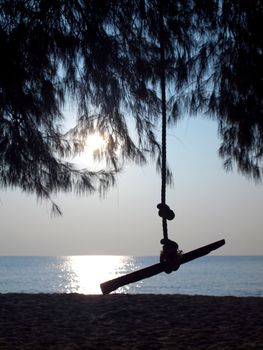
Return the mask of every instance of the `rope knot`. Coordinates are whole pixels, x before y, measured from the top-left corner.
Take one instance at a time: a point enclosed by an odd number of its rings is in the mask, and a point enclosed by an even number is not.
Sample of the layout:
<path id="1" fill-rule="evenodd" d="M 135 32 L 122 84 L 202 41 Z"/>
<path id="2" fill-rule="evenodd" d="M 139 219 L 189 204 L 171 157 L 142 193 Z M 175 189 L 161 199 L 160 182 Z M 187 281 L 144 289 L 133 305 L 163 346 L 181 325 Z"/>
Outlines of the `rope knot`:
<path id="1" fill-rule="evenodd" d="M 163 244 L 163 249 L 161 252 L 160 258 L 160 262 L 164 267 L 164 271 L 169 274 L 170 273 L 179 269 L 181 262 L 182 251 L 178 250 L 178 248 L 179 248 L 177 243 L 169 239 L 162 239 L 160 244 Z"/>
<path id="2" fill-rule="evenodd" d="M 174 213 L 167 204 L 163 204 L 161 203 L 157 205 L 158 210 L 159 208 L 159 213 L 158 211 L 159 216 L 165 219 L 169 220 L 173 220 L 175 218 L 175 214 Z"/>

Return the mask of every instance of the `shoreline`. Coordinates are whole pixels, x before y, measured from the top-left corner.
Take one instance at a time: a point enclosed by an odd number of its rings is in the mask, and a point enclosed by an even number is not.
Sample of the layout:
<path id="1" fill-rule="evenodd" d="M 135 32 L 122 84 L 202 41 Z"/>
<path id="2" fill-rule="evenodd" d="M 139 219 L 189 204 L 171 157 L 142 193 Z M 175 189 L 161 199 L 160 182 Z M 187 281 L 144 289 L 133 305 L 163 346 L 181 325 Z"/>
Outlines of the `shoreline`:
<path id="1" fill-rule="evenodd" d="M 210 349 L 263 349 L 263 325 L 262 321 L 263 297 L 205 296 L 174 295 L 168 294 L 118 294 L 104 295 L 62 294 L 43 294 L 7 293 L 0 295 L 0 350 L 44 349 L 61 350 L 94 349 Z"/>

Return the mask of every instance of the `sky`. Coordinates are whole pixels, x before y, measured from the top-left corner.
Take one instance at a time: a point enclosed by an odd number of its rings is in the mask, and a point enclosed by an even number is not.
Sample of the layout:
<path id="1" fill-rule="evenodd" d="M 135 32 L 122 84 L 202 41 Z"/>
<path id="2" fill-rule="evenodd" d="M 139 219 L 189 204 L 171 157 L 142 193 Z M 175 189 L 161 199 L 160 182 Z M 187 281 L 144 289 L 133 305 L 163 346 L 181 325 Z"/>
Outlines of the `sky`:
<path id="1" fill-rule="evenodd" d="M 160 201 L 160 191 L 161 179 L 153 164 L 141 167 L 128 164 L 119 175 L 116 186 L 108 191 L 104 198 L 100 198 L 99 194 L 78 196 L 74 194 L 60 194 L 53 198 L 63 212 L 62 217 L 50 217 L 50 203 L 43 201 L 37 201 L 36 196 L 23 193 L 19 190 L 0 190 L 0 219 L 1 225 L 0 234 L 1 240 L 0 255 L 99 255 L 103 254 L 118 255 L 147 255 L 158 256 L 161 248 L 162 227 L 156 206 Z M 220 255 L 263 255 L 263 185 L 255 183 L 236 172 L 226 172 L 223 168 L 223 162 L 218 156 L 219 141 L 216 122 L 205 118 L 185 118 L 175 127 L 168 130 L 168 161 L 174 175 L 174 186 L 167 189 L 167 203 L 175 212 L 176 218 L 168 224 L 169 237 L 177 242 L 180 248 L 185 252 L 224 238 L 227 244 L 213 254 Z"/>

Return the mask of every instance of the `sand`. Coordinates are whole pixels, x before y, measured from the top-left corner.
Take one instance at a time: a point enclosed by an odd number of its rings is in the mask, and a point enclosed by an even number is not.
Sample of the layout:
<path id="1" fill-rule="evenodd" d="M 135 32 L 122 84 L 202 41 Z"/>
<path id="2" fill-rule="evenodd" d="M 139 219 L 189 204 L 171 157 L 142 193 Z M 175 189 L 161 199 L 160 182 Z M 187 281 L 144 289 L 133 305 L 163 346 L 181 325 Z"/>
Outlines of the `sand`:
<path id="1" fill-rule="evenodd" d="M 0 294 L 0 350 L 28 349 L 32 350 L 45 349 L 61 349 L 65 350 L 90 349 L 217 349 L 263 349 L 263 298 L 208 297 L 203 296 L 167 295 L 124 295 L 116 294 L 103 296 L 71 294 Z"/>

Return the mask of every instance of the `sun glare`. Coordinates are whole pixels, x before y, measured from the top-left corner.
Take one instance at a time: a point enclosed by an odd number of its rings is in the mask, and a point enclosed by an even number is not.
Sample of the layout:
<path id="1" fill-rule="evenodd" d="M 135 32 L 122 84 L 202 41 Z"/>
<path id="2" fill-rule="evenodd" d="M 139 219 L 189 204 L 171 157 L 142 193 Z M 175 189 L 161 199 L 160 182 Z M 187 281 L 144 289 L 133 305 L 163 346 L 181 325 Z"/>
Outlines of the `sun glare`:
<path id="1" fill-rule="evenodd" d="M 99 160 L 94 158 L 94 154 L 98 151 L 104 152 L 102 151 L 106 149 L 107 143 L 103 136 L 98 132 L 94 132 L 94 133 L 89 135 L 85 141 L 85 144 L 84 149 L 82 153 L 74 157 L 74 162 L 78 167 L 83 168 L 88 168 L 95 171 L 105 167 L 105 165 L 103 159 Z"/>
<path id="2" fill-rule="evenodd" d="M 106 142 L 102 135 L 98 132 L 92 133 L 94 134 L 89 135 L 86 141 L 86 147 L 87 152 L 92 154 L 96 151 L 98 150 L 102 150 L 106 146 Z"/>
<path id="3" fill-rule="evenodd" d="M 69 257 L 67 262 L 70 266 L 75 279 L 72 279 L 71 284 L 68 289 L 68 292 L 74 292 L 86 294 L 101 294 L 100 283 L 104 282 L 117 276 L 121 274 L 121 270 L 125 264 L 125 257 L 119 256 L 73 256 Z"/>

